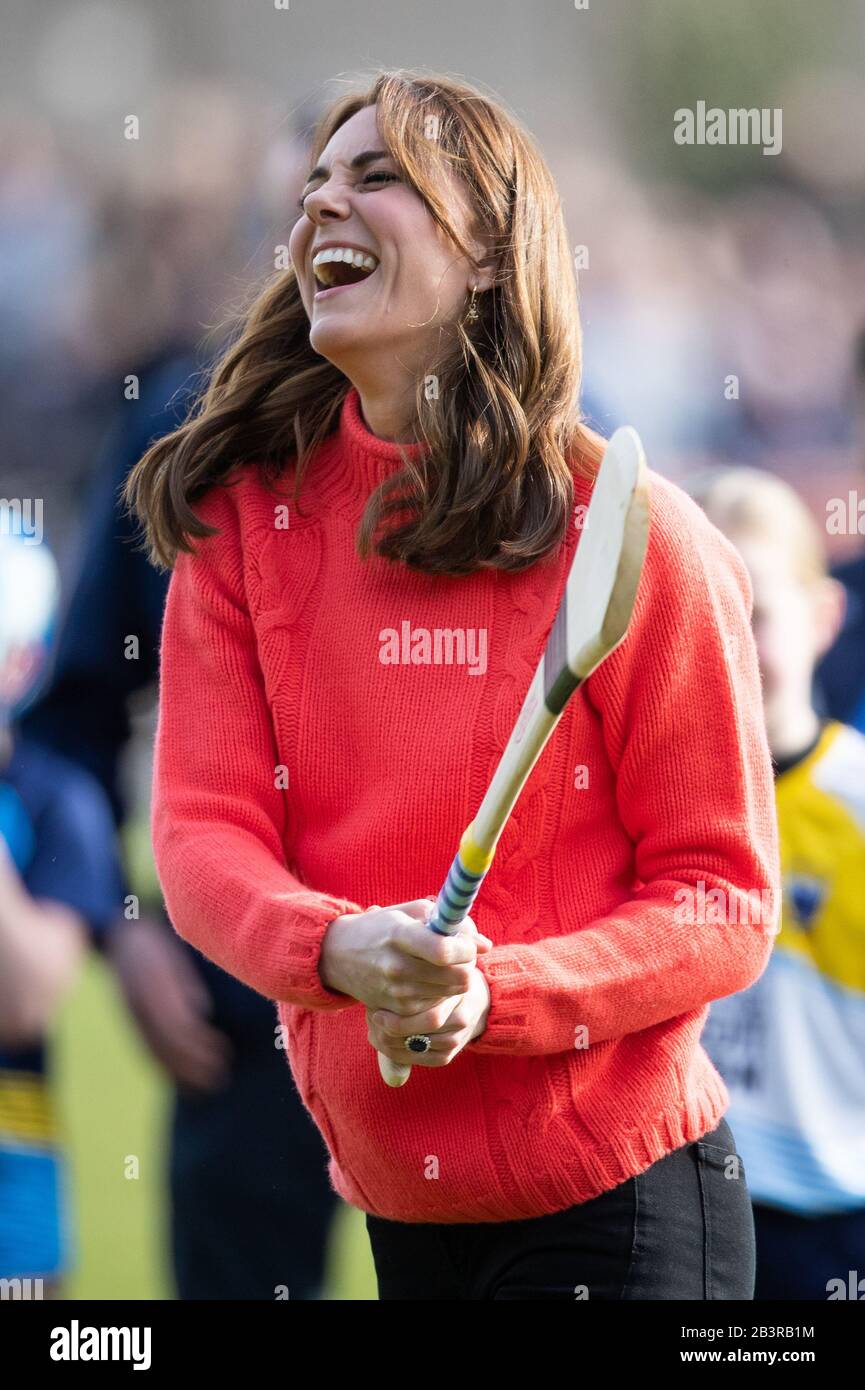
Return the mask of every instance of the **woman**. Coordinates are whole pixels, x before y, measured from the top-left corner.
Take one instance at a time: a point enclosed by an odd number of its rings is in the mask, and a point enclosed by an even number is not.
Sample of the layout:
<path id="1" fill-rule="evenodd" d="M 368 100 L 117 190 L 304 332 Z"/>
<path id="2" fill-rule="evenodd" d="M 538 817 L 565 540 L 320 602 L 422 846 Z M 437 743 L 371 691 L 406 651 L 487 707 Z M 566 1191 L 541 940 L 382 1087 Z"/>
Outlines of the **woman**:
<path id="1" fill-rule="evenodd" d="M 734 551 L 678 488 L 652 473 L 652 535 L 631 629 L 624 644 L 585 684 L 535 768 L 503 836 L 472 920 L 450 940 L 423 926 L 465 826 L 477 807 L 547 639 L 603 445 L 578 414 L 581 348 L 574 278 L 558 195 L 542 157 L 506 110 L 460 82 L 399 71 L 339 102 L 323 117 L 290 246 L 291 264 L 262 294 L 213 377 L 198 414 L 143 456 L 128 485 L 156 562 L 173 567 L 164 625 L 152 827 L 157 867 L 175 929 L 222 967 L 277 1002 L 295 1081 L 327 1144 L 335 1190 L 366 1213 L 382 1298 L 750 1298 L 754 1238 L 748 1196 L 723 1115 L 729 1096 L 698 1041 L 709 1001 L 747 986 L 766 965 L 772 927 L 740 925 L 738 912 L 700 914 L 701 891 L 734 905 L 742 894 L 774 887 L 778 874 L 771 765 L 762 725 L 746 574 Z M 415 1069 L 403 1090 L 382 1085 L 375 1050 Z M 424 1056 L 405 1047 L 412 1033 L 431 1037 Z"/>

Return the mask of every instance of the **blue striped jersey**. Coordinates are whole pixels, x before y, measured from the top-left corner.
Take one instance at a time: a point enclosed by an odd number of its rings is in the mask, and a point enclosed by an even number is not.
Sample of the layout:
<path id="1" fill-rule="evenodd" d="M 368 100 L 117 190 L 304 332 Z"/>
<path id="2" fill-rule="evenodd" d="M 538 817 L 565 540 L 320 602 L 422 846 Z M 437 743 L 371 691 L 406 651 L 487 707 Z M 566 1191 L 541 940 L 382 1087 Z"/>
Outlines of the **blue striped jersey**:
<path id="1" fill-rule="evenodd" d="M 77 911 L 96 943 L 103 939 L 122 906 L 122 885 L 110 805 L 101 788 L 89 774 L 52 751 L 19 740 L 10 759 L 0 769 L 0 838 L 31 898 L 63 902 Z M 47 1040 L 39 1038 L 22 1045 L 0 1044 L 0 1277 L 55 1277 L 69 1267 L 73 1248 L 67 1172 L 52 1091 Z"/>

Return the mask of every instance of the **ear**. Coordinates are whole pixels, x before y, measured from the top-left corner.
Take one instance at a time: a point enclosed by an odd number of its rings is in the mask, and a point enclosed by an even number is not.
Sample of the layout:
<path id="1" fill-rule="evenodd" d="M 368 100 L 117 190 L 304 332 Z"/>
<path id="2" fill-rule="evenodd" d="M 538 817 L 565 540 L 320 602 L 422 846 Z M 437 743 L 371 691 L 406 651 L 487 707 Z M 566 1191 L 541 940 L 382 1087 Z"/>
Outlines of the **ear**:
<path id="1" fill-rule="evenodd" d="M 847 609 L 847 593 L 843 584 L 834 578 L 826 577 L 820 583 L 815 602 L 815 617 L 818 651 L 818 656 L 822 657 L 834 644 L 842 628 Z"/>
<path id="2" fill-rule="evenodd" d="M 478 292 L 488 291 L 494 283 L 501 259 L 494 254 L 494 241 L 491 235 L 478 231 L 471 242 L 471 249 L 476 261 L 476 266 L 472 278 L 472 283 L 476 285 Z"/>

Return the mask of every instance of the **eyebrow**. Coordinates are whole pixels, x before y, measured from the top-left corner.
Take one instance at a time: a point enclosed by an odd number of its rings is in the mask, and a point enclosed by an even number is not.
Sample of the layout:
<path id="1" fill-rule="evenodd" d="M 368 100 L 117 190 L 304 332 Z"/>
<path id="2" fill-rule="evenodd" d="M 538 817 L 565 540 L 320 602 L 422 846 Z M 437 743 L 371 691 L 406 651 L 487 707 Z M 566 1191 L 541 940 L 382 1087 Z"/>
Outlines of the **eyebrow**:
<path id="1" fill-rule="evenodd" d="M 366 150 L 353 157 L 349 162 L 349 168 L 353 170 L 363 168 L 368 164 L 383 158 L 390 158 L 390 152 L 386 150 Z M 319 164 L 307 175 L 306 184 L 319 177 L 326 177 L 330 171 L 325 165 Z"/>

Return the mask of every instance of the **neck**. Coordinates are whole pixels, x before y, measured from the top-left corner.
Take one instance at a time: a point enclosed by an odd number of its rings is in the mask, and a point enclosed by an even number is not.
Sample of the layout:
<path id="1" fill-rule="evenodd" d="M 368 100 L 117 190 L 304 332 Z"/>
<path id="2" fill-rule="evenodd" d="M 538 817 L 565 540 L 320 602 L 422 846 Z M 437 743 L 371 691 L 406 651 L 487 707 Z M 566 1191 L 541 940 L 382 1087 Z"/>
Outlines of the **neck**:
<path id="1" fill-rule="evenodd" d="M 766 723 L 768 739 L 773 758 L 788 758 L 794 756 L 813 742 L 819 732 L 820 722 L 815 710 L 809 705 L 793 710 L 775 711 L 767 704 L 766 715 Z"/>
<path id="2" fill-rule="evenodd" d="M 345 374 L 357 389 L 360 401 L 363 422 L 372 434 L 385 441 L 404 443 L 412 442 L 415 436 L 417 375 L 404 371 L 398 360 L 393 360 L 390 372 L 370 371 L 370 362 L 365 363 L 365 370 L 346 370 Z"/>
<path id="3" fill-rule="evenodd" d="M 400 397 L 395 397 L 385 392 L 377 394 L 359 388 L 362 417 L 370 431 L 380 439 L 390 442 L 411 442 L 414 437 L 412 422 L 414 418 L 414 385 Z"/>

